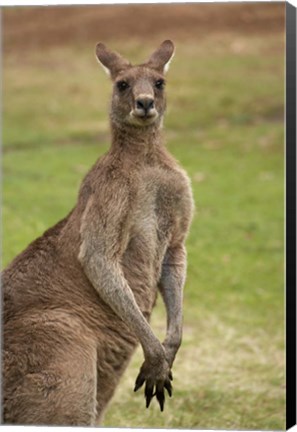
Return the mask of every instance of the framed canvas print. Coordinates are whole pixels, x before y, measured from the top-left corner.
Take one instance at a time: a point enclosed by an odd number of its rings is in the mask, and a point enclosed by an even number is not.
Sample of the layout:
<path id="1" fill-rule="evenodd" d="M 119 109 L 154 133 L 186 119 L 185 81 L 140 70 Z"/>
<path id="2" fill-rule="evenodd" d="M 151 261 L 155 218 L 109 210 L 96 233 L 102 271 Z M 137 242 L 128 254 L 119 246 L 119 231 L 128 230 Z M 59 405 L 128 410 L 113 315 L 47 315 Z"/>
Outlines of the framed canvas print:
<path id="1" fill-rule="evenodd" d="M 296 7 L 286 2 L 257 2 L 165 3 L 142 4 L 36 5 L 2 7 L 2 70 L 3 74 L 2 185 L 2 425 L 13 425 L 232 430 L 285 430 L 296 424 Z"/>

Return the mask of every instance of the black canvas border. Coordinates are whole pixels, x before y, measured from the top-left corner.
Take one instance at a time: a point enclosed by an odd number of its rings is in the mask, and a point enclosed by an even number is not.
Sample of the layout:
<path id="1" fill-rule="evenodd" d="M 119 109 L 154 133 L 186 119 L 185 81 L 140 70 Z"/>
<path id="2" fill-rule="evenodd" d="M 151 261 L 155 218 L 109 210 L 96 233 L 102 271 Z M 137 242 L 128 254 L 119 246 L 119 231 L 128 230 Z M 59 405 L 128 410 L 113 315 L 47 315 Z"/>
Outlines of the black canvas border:
<path id="1" fill-rule="evenodd" d="M 296 423 L 296 7 L 286 1 L 286 429 L 293 427 Z"/>

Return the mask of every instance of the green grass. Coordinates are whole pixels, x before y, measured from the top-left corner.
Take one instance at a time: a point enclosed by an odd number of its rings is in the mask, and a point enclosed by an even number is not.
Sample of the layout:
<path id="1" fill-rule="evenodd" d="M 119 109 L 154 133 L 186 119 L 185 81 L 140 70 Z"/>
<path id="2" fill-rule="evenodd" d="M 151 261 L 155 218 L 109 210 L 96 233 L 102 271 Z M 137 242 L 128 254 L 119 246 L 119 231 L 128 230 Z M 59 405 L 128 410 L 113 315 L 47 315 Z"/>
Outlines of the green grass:
<path id="1" fill-rule="evenodd" d="M 184 340 L 174 366 L 174 397 L 167 401 L 164 413 L 159 413 L 156 402 L 146 411 L 142 394 L 133 394 L 133 384 L 142 360 L 142 352 L 138 350 L 126 372 L 105 417 L 105 426 L 123 427 L 245 429 L 284 429 L 285 414 L 284 349 L 284 205 L 283 44 L 282 35 L 255 37 L 235 37 L 226 34 L 218 38 L 210 36 L 196 44 L 180 42 L 168 78 L 168 111 L 165 124 L 168 147 L 191 176 L 196 206 L 196 213 L 187 243 L 188 257 L 188 271 L 184 302 Z M 80 181 L 96 159 L 107 150 L 109 139 L 107 110 L 110 83 L 96 64 L 91 46 L 51 49 L 45 54 L 28 52 L 24 59 L 11 52 L 4 60 L 3 200 L 3 262 L 4 266 L 30 242 L 67 213 L 74 206 Z M 141 60 L 147 56 L 152 47 L 130 42 L 120 48 L 115 42 L 114 47 L 133 59 Z M 158 337 L 163 337 L 166 319 L 163 305 L 160 299 L 151 321 Z"/>

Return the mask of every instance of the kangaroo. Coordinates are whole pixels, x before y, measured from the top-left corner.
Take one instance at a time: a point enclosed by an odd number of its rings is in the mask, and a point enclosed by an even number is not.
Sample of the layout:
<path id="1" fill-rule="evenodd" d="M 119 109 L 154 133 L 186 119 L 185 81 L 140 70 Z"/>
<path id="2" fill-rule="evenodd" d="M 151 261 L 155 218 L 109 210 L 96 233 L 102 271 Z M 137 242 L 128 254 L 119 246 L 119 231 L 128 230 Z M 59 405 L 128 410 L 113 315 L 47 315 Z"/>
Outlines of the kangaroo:
<path id="1" fill-rule="evenodd" d="M 171 396 L 172 366 L 182 338 L 182 301 L 186 270 L 185 241 L 192 218 L 193 200 L 188 176 L 166 149 L 161 138 L 162 122 L 166 106 L 165 95 L 165 72 L 174 53 L 174 44 L 166 39 L 144 64 L 133 66 L 119 54 L 108 49 L 100 42 L 96 47 L 97 58 L 113 81 L 113 93 L 110 112 L 111 144 L 109 151 L 95 163 L 82 182 L 76 205 L 68 215 L 27 247 L 2 273 L 3 296 L 3 419 L 5 424 L 64 425 L 92 426 L 101 424 L 104 412 L 138 343 L 143 347 L 144 361 L 137 376 L 134 391 L 144 387 L 147 408 L 155 395 L 163 412 L 166 391 Z M 167 313 L 167 327 L 165 339 L 162 344 L 150 329 L 149 320 L 159 290 L 163 299 Z"/>

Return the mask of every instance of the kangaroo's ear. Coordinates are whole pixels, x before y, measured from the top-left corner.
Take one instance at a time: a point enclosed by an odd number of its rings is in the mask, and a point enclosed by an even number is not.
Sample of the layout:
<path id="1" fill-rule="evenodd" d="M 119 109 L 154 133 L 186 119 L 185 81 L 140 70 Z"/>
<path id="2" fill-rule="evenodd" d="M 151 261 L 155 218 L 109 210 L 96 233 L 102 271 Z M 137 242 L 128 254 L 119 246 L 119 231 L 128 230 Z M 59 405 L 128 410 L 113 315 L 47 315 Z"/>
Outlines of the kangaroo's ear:
<path id="1" fill-rule="evenodd" d="M 96 46 L 96 56 L 99 62 L 107 74 L 113 79 L 116 77 L 119 72 L 131 66 L 131 64 L 116 52 L 113 52 L 107 49 L 103 43 L 98 43 Z"/>
<path id="2" fill-rule="evenodd" d="M 165 40 L 160 46 L 150 57 L 146 64 L 150 67 L 162 73 L 166 73 L 169 67 L 169 65 L 174 55 L 174 45 L 172 41 L 170 40 Z"/>

